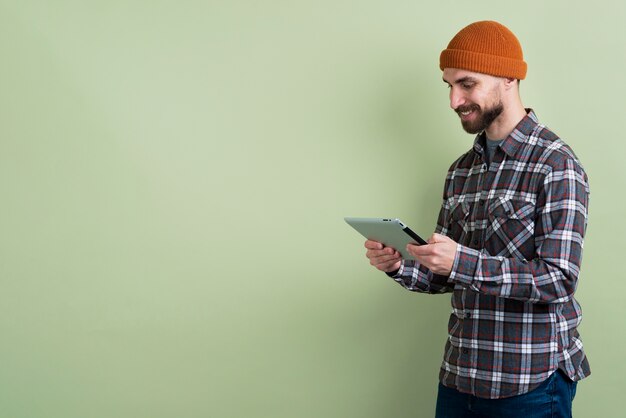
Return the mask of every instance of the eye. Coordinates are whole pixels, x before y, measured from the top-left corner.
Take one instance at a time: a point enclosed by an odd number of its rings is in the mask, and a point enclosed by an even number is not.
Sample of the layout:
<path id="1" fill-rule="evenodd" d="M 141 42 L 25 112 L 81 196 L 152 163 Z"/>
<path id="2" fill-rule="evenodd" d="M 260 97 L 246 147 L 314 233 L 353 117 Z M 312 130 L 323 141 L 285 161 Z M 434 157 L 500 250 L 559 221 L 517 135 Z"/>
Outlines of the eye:
<path id="1" fill-rule="evenodd" d="M 474 83 L 462 83 L 461 86 L 463 89 L 468 90 L 472 88 L 473 86 L 474 88 Z"/>

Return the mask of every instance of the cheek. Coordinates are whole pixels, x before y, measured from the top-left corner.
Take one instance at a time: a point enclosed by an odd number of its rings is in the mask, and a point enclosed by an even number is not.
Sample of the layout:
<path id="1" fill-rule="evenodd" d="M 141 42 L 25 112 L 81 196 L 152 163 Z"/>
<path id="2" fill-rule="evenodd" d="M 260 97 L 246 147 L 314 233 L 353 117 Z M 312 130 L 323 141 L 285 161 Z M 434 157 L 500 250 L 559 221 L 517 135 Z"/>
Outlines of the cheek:
<path id="1" fill-rule="evenodd" d="M 493 98 L 483 95 L 485 94 L 481 94 L 475 93 L 477 94 L 473 94 L 467 99 L 481 108 L 481 110 L 490 107 Z"/>

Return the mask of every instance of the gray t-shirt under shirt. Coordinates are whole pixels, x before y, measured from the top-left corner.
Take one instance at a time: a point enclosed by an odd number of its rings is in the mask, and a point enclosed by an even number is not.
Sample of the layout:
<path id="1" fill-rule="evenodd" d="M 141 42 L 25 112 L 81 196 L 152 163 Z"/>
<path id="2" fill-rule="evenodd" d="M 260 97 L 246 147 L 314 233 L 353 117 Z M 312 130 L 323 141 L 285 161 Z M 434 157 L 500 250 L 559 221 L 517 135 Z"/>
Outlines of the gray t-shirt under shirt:
<path id="1" fill-rule="evenodd" d="M 492 160 L 494 155 L 497 148 L 503 141 L 503 139 L 499 140 L 492 140 L 486 139 L 485 141 L 486 145 L 485 150 L 485 162 L 486 162 L 488 166 Z"/>

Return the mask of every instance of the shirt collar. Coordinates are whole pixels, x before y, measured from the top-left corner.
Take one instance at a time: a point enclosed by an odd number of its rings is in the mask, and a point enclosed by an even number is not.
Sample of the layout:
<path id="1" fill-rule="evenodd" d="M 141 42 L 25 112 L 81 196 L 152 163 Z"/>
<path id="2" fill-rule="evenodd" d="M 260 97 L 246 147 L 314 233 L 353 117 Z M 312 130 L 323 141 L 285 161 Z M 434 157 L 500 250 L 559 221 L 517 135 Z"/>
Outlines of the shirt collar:
<path id="1" fill-rule="evenodd" d="M 508 156 L 513 157 L 521 145 L 527 141 L 527 139 L 539 123 L 537 116 L 531 108 L 526 108 L 526 116 L 520 121 L 509 135 L 500 145 L 500 147 Z M 474 151 L 483 156 L 486 137 L 484 131 L 476 136 L 473 147 Z"/>

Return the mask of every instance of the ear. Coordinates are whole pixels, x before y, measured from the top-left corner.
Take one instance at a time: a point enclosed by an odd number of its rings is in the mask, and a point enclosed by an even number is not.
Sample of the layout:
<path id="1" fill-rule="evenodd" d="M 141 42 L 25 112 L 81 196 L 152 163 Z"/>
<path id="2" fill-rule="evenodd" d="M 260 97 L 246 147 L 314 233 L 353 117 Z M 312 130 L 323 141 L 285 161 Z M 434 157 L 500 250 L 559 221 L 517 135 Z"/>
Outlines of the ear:
<path id="1" fill-rule="evenodd" d="M 503 83 L 506 90 L 510 90 L 511 89 L 515 86 L 517 85 L 517 79 L 513 78 L 504 78 L 504 83 Z"/>

